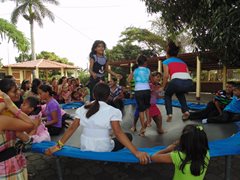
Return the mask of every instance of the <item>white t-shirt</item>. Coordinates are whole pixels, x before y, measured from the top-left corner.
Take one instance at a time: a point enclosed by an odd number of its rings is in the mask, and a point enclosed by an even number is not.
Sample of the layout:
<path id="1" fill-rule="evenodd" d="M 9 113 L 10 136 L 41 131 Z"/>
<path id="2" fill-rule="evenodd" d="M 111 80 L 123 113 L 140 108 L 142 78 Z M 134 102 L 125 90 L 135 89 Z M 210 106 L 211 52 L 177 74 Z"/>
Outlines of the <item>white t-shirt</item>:
<path id="1" fill-rule="evenodd" d="M 120 110 L 113 107 L 109 105 L 102 101 L 99 101 L 100 107 L 98 112 L 93 115 L 89 118 L 86 118 L 86 114 L 88 110 L 84 108 L 84 106 L 81 107 L 76 110 L 76 118 L 80 119 L 80 124 L 83 128 L 83 133 L 81 134 L 80 141 L 80 147 L 82 151 L 106 152 L 111 152 L 114 147 L 114 142 L 111 138 L 110 135 L 111 125 L 111 121 L 122 121 L 122 114 Z"/>

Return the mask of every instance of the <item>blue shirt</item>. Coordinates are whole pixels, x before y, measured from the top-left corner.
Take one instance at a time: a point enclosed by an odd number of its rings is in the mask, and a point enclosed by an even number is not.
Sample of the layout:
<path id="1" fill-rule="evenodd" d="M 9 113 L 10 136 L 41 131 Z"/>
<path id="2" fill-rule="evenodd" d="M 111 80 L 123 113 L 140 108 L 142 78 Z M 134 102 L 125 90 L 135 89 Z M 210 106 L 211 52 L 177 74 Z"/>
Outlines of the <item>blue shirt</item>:
<path id="1" fill-rule="evenodd" d="M 150 71 L 148 68 L 144 67 L 139 67 L 135 69 L 133 74 L 135 83 L 135 91 L 142 90 L 146 90 L 150 89 L 149 83 Z"/>
<path id="2" fill-rule="evenodd" d="M 238 98 L 235 96 L 233 96 L 233 98 L 231 102 L 224 108 L 224 111 L 228 111 L 234 113 L 240 113 L 240 98 Z"/>

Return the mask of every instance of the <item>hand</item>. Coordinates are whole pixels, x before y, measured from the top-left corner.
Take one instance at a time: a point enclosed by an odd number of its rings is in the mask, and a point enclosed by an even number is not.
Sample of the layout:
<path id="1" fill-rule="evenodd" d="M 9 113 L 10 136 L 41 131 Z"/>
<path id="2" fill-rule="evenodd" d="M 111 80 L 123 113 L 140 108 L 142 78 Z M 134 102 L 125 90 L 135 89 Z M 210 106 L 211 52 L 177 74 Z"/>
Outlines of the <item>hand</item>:
<path id="1" fill-rule="evenodd" d="M 56 152 L 60 150 L 58 146 L 56 145 L 54 146 L 53 146 L 49 148 L 45 151 L 45 155 L 48 155 L 49 156 Z"/>
<path id="2" fill-rule="evenodd" d="M 150 157 L 148 153 L 144 152 L 137 151 L 135 154 L 135 156 L 139 159 L 140 163 L 140 164 L 144 165 L 150 163 L 151 159 L 150 161 Z"/>
<path id="3" fill-rule="evenodd" d="M 97 77 L 96 73 L 92 73 L 92 76 L 95 80 Z"/>

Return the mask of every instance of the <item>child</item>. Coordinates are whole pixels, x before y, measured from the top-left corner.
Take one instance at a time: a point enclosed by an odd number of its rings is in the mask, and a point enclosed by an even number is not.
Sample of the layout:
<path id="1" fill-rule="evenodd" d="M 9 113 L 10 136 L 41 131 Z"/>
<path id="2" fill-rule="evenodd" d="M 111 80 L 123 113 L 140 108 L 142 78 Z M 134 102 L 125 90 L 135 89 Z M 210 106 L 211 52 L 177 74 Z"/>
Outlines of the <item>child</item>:
<path id="1" fill-rule="evenodd" d="M 156 124 L 157 128 L 157 132 L 160 134 L 163 134 L 164 132 L 163 128 L 162 127 L 162 118 L 161 113 L 159 109 L 156 104 L 157 102 L 157 98 L 163 97 L 162 96 L 163 92 L 160 91 L 160 85 L 161 73 L 159 72 L 153 72 L 151 75 L 151 81 L 150 85 L 151 91 L 151 97 L 150 101 L 151 105 L 149 109 L 150 122 L 145 122 L 145 126 L 148 127 L 152 126 L 151 125 L 151 118 L 153 119 Z M 139 112 L 137 108 L 136 109 L 134 115 L 134 121 L 133 126 L 130 130 L 134 132 L 136 131 L 136 126 L 139 116 Z"/>
<path id="2" fill-rule="evenodd" d="M 140 122 L 141 120 L 141 127 L 142 125 L 139 135 L 141 136 L 145 136 L 146 127 L 145 125 L 144 118 L 144 114 L 146 115 L 147 121 L 148 122 L 150 122 L 149 111 L 151 94 L 150 89 L 149 82 L 150 74 L 150 70 L 146 67 L 147 65 L 147 60 L 146 56 L 142 55 L 140 55 L 137 59 L 138 65 L 139 67 L 135 69 L 133 75 L 135 83 L 135 97 L 137 104 L 139 112 Z"/>
<path id="3" fill-rule="evenodd" d="M 156 104 L 157 102 L 157 98 L 163 97 L 160 88 L 160 81 L 162 76 L 160 72 L 156 72 L 156 71 L 151 74 L 151 81 L 150 85 L 151 91 L 151 97 L 150 101 L 151 107 L 150 105 L 149 112 L 150 120 L 153 119 L 156 124 L 157 128 L 157 132 L 160 134 L 163 134 L 164 132 L 163 128 L 162 127 L 162 116 L 160 111 Z M 151 126 L 151 120 L 150 122 L 146 122 L 146 126 L 148 127 Z"/>
<path id="4" fill-rule="evenodd" d="M 38 122 L 38 126 L 33 130 L 29 133 L 28 134 L 33 137 L 33 143 L 39 143 L 43 141 L 50 141 L 50 136 L 48 131 L 44 124 L 41 121 L 41 108 L 39 100 L 35 97 L 27 97 L 23 102 L 21 106 L 21 111 L 28 115 L 29 115 L 31 119 L 35 121 L 37 120 Z M 40 122 L 39 120 L 40 118 Z"/>
<path id="5" fill-rule="evenodd" d="M 50 134 L 51 135 L 59 135 L 63 130 L 62 122 L 61 111 L 59 103 L 53 98 L 54 93 L 55 94 L 52 89 L 51 86 L 47 85 L 41 85 L 39 88 L 39 95 L 41 99 L 42 100 L 46 101 L 46 109 L 47 121 L 45 125 L 47 127 Z"/>
<path id="6" fill-rule="evenodd" d="M 239 121 L 240 119 L 240 83 L 236 83 L 234 86 L 233 93 L 234 95 L 232 100 L 224 109 L 221 115 L 213 117 L 208 117 L 210 118 L 204 119 L 202 121 L 202 123 L 226 123 L 230 122 Z"/>
<path id="7" fill-rule="evenodd" d="M 100 81 L 104 81 L 105 72 L 107 72 L 119 79 L 120 79 L 123 77 L 119 74 L 115 73 L 108 68 L 108 63 L 107 59 L 104 54 L 105 48 L 106 50 L 106 45 L 104 41 L 98 40 L 96 40 L 93 45 L 89 57 L 90 55 L 90 62 L 89 69 L 90 77 L 90 81 L 88 86 L 90 90 L 90 101 L 92 101 L 93 100 L 92 91 L 95 85 Z"/>
<path id="8" fill-rule="evenodd" d="M 82 151 L 106 152 L 117 151 L 125 147 L 126 147 L 139 159 L 141 164 L 147 164 L 149 161 L 149 157 L 147 153 L 138 151 L 136 147 L 131 143 L 132 136 L 128 133 L 127 136 L 123 133 L 120 125 L 120 121 L 122 121 L 122 115 L 121 111 L 107 104 L 106 102 L 110 94 L 110 90 L 107 84 L 103 83 L 98 83 L 93 90 L 95 101 L 76 110 L 77 116 L 73 123 L 67 130 L 63 136 L 56 145 L 45 151 L 49 155 L 61 149 L 66 141 L 69 139 L 81 123 L 81 126 L 83 126 L 83 132 L 81 135 L 80 146 Z M 112 128 L 116 138 L 112 139 L 109 134 Z"/>
<path id="9" fill-rule="evenodd" d="M 62 103 L 67 103 L 71 102 L 71 91 L 69 89 L 69 85 L 70 84 L 67 83 L 63 84 L 61 92 L 59 96 L 62 98 L 59 98 L 63 100 L 59 102 Z"/>
<path id="10" fill-rule="evenodd" d="M 166 148 L 158 152 L 151 157 L 152 162 L 165 163 L 173 163 L 175 167 L 174 177 L 172 178 L 175 180 L 187 179 L 196 180 L 203 180 L 209 163 L 210 158 L 209 153 L 208 140 L 205 132 L 204 131 L 202 126 L 198 125 L 186 125 L 183 130 L 179 141 L 170 145 Z"/>

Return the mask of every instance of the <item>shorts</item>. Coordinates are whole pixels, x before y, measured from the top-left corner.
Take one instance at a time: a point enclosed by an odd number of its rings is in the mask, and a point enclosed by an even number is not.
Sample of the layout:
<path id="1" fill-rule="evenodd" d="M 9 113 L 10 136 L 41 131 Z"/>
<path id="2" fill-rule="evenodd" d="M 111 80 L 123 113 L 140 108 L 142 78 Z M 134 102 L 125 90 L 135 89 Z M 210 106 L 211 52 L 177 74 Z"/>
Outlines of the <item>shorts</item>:
<path id="1" fill-rule="evenodd" d="M 151 94 L 150 90 L 143 90 L 139 91 L 135 91 L 135 96 L 136 102 L 140 113 L 141 112 L 142 112 L 149 108 L 151 106 L 150 102 Z"/>
<path id="2" fill-rule="evenodd" d="M 151 118 L 156 116 L 161 115 L 161 113 L 159 109 L 156 104 L 152 104 L 149 109 L 149 115 Z"/>

